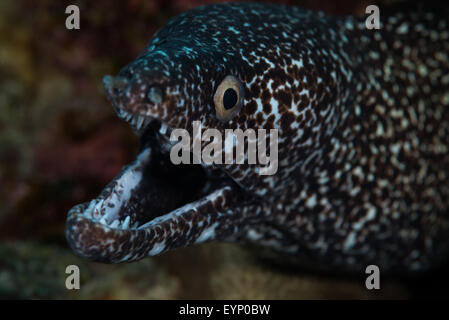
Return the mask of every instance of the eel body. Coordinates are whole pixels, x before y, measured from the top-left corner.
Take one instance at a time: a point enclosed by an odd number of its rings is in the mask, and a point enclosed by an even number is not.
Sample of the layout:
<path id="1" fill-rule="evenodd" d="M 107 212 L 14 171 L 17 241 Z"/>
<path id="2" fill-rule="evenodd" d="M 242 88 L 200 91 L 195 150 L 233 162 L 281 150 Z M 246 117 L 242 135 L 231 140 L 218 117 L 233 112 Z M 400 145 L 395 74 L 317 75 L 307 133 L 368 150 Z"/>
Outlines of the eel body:
<path id="1" fill-rule="evenodd" d="M 106 95 L 121 119 L 128 121 L 141 140 L 141 153 L 94 200 L 76 206 L 68 213 L 66 235 L 70 245 L 77 254 L 92 260 L 114 263 L 136 260 L 193 244 L 211 241 L 226 241 L 255 245 L 325 267 L 351 271 L 364 270 L 367 265 L 376 264 L 384 271 L 405 272 L 429 270 L 444 262 L 448 252 L 449 223 L 449 11 L 438 10 L 389 13 L 381 8 L 380 29 L 367 30 L 364 17 L 335 17 L 295 7 L 253 3 L 229 4 L 199 6 L 172 19 L 154 35 L 147 47 L 115 77 L 107 76 L 104 80 Z M 278 169 L 275 175 L 260 175 L 255 164 L 173 165 L 168 153 L 174 144 L 169 139 L 175 127 L 193 131 L 193 121 L 200 121 L 203 129 L 278 129 Z M 215 98 L 225 79 L 231 79 L 240 86 L 241 106 L 230 118 L 220 116 Z"/>

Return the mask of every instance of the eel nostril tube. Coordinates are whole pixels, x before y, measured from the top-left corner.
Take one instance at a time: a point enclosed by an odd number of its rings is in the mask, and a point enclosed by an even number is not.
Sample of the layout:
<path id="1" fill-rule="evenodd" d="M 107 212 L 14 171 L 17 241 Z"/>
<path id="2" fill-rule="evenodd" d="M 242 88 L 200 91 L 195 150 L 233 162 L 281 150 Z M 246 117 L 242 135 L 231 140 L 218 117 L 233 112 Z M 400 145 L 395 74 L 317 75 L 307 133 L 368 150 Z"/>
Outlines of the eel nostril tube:
<path id="1" fill-rule="evenodd" d="M 123 77 L 115 77 L 108 75 L 107 75 L 103 77 L 103 82 L 105 90 L 109 93 L 113 93 L 115 91 L 121 91 L 127 87 L 128 83 L 128 79 L 127 79 Z"/>

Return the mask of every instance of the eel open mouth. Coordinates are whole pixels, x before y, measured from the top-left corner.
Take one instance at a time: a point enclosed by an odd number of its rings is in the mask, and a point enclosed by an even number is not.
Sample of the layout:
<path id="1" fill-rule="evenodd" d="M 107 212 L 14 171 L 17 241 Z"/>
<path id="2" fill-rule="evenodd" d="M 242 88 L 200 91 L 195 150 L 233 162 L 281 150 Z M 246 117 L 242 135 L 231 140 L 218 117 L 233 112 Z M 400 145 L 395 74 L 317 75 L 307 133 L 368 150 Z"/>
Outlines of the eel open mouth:
<path id="1" fill-rule="evenodd" d="M 87 203 L 79 204 L 70 210 L 67 218 L 66 237 L 71 247 L 78 255 L 93 260 L 112 263 L 137 260 L 149 255 L 155 255 L 174 248 L 217 239 L 235 231 L 230 228 L 223 228 L 223 219 L 233 219 L 233 207 L 246 197 L 239 186 L 220 169 L 202 165 L 175 165 L 170 161 L 169 152 L 175 142 L 168 140 L 173 129 L 153 118 L 135 115 L 119 109 L 118 115 L 129 123 L 141 140 L 141 150 L 136 160 L 124 168 L 104 189 L 97 198 Z"/>

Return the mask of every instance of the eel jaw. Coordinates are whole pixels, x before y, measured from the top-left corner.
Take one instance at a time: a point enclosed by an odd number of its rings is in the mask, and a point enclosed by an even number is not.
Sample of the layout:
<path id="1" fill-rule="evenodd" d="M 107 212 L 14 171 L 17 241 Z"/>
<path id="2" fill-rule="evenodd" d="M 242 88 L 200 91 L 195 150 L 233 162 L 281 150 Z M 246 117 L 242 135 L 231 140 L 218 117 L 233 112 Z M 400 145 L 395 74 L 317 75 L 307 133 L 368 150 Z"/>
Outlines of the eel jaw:
<path id="1" fill-rule="evenodd" d="M 154 119 L 140 119 L 122 112 L 122 116 L 132 125 L 134 130 L 141 138 L 143 144 L 142 150 L 135 161 L 123 169 L 105 188 L 96 199 L 73 207 L 68 214 L 66 228 L 66 238 L 73 251 L 84 258 L 101 262 L 114 263 L 138 260 L 147 256 L 156 255 L 175 248 L 208 241 L 224 239 L 237 231 L 239 222 L 243 218 L 238 209 L 248 197 L 235 183 L 220 170 L 198 165 L 182 165 L 176 166 L 171 163 L 168 156 L 171 145 L 168 138 L 172 129 Z"/>

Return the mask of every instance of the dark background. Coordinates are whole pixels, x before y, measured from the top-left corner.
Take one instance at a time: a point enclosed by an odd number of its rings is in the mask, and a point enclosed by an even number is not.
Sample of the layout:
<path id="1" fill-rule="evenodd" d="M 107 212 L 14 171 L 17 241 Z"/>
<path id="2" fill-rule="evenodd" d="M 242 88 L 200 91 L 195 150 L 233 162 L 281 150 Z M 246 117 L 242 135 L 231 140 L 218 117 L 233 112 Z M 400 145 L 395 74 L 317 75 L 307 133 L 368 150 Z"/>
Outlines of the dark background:
<path id="1" fill-rule="evenodd" d="M 364 275 L 355 276 L 321 275 L 263 262 L 243 248 L 228 244 L 207 244 L 179 250 L 131 264 L 106 265 L 85 261 L 72 254 L 65 241 L 64 228 L 67 211 L 74 205 L 94 198 L 111 179 L 136 155 L 138 143 L 127 124 L 118 119 L 104 97 L 101 79 L 105 74 L 116 74 L 120 68 L 132 61 L 148 42 L 152 34 L 171 17 L 190 8 L 213 1 L 180 0 L 162 1 L 138 0 L 114 1 L 0 0 L 0 298 L 85 298 L 170 299 L 174 298 L 201 299 L 259 299 L 348 298 L 363 299 L 424 297 L 445 295 L 445 282 L 436 277 L 413 279 L 382 279 L 381 291 L 370 292 L 364 288 Z M 363 15 L 365 7 L 372 1 L 309 1 L 296 3 L 304 7 L 338 15 L 348 14 Z M 70 291 L 65 288 L 65 267 L 70 264 L 79 265 L 81 272 L 81 290 Z M 78 4 L 81 14 L 81 30 L 65 29 L 65 7 L 70 4 Z M 295 1 L 270 1 L 291 4 Z"/>

